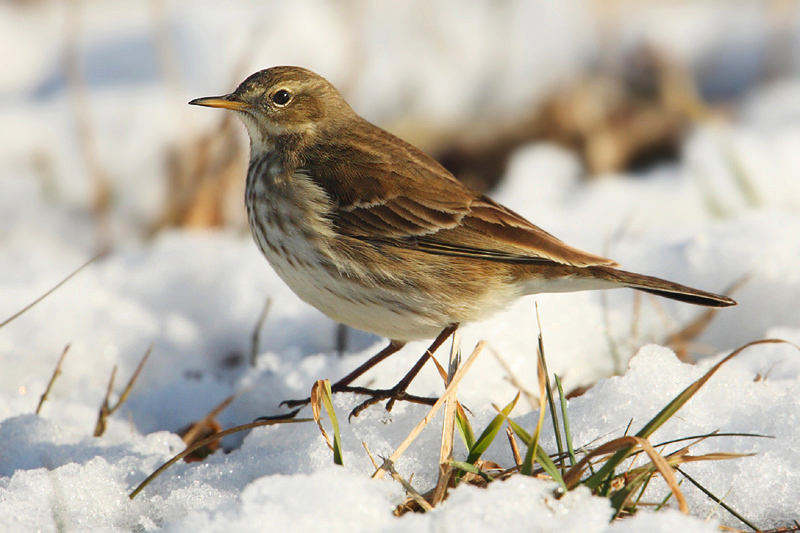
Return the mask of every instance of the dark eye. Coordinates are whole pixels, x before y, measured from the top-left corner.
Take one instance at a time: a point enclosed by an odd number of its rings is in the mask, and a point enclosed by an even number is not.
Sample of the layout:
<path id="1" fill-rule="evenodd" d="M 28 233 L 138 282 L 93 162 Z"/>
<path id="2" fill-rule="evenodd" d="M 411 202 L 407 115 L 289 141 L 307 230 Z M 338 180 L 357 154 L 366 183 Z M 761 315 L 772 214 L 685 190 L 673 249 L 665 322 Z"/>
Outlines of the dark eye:
<path id="1" fill-rule="evenodd" d="M 277 105 L 282 106 L 287 104 L 291 98 L 291 94 L 286 90 L 282 89 L 274 93 L 272 97 L 272 101 Z"/>

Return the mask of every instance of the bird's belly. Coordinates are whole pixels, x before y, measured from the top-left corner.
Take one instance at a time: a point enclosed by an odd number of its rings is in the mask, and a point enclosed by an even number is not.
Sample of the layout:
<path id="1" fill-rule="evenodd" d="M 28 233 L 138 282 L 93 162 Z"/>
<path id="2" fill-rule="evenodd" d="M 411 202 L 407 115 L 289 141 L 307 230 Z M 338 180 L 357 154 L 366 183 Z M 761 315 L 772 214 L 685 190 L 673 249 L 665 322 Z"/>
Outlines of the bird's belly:
<path id="1" fill-rule="evenodd" d="M 337 322 L 394 340 L 405 341 L 433 338 L 450 323 L 449 318 L 425 308 L 431 297 L 410 291 L 397 291 L 342 274 L 329 261 L 326 254 L 312 241 L 303 237 L 301 233 L 286 232 L 279 228 L 268 225 L 257 227 L 251 226 L 254 239 L 265 257 L 279 276 L 297 296 Z"/>
<path id="2" fill-rule="evenodd" d="M 425 308 L 425 297 L 416 294 L 387 291 L 375 286 L 365 286 L 361 280 L 346 277 L 322 263 L 307 261 L 300 263 L 295 259 L 290 259 L 279 254 L 264 253 L 276 272 L 298 297 L 334 320 L 355 328 L 399 341 L 407 341 L 434 337 L 451 322 L 448 318 Z"/>

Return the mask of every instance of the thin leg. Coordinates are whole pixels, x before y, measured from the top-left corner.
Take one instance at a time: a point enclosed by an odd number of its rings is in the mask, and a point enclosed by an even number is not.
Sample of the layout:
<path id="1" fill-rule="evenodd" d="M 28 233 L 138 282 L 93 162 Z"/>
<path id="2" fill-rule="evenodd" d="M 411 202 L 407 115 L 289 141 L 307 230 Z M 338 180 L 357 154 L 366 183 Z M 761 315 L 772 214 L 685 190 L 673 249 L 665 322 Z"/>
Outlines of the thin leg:
<path id="1" fill-rule="evenodd" d="M 348 343 L 349 331 L 348 326 L 341 323 L 337 325 L 336 336 L 336 349 L 338 357 L 343 357 L 347 347 Z"/>
<path id="2" fill-rule="evenodd" d="M 370 398 L 355 408 L 350 414 L 350 418 L 357 416 L 366 408 L 384 399 L 390 399 L 386 406 L 387 411 L 390 411 L 397 400 L 405 400 L 410 396 L 406 394 L 406 390 L 425 364 L 432 356 L 432 355 L 457 329 L 459 325 L 451 325 L 444 329 L 406 375 L 393 388 L 386 390 L 376 390 L 372 392 Z M 422 402 L 414 401 L 417 403 L 428 403 L 428 401 Z"/>
<path id="3" fill-rule="evenodd" d="M 397 341 L 390 341 L 389 345 L 345 377 L 335 383 L 332 387 L 332 391 L 335 392 L 345 387 L 369 370 L 387 358 L 400 350 L 405 344 L 405 342 Z"/>
<path id="4" fill-rule="evenodd" d="M 356 390 L 347 390 L 349 384 L 381 362 L 401 349 L 406 343 L 399 341 L 390 341 L 389 345 L 349 374 L 334 384 L 331 388 L 332 392 L 360 392 Z M 286 406 L 290 408 L 301 406 L 310 403 L 310 397 L 302 400 L 288 400 L 281 402 L 281 406 Z M 362 389 L 366 391 L 371 389 Z"/>

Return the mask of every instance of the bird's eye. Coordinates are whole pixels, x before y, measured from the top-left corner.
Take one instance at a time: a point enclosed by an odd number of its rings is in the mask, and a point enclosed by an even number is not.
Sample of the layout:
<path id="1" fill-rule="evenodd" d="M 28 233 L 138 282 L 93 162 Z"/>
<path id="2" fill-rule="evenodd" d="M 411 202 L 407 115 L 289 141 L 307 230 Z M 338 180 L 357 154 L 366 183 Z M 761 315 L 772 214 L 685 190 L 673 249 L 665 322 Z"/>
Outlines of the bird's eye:
<path id="1" fill-rule="evenodd" d="M 272 95 L 272 100 L 275 104 L 279 106 L 283 106 L 287 104 L 291 98 L 291 94 L 285 89 L 281 89 Z"/>

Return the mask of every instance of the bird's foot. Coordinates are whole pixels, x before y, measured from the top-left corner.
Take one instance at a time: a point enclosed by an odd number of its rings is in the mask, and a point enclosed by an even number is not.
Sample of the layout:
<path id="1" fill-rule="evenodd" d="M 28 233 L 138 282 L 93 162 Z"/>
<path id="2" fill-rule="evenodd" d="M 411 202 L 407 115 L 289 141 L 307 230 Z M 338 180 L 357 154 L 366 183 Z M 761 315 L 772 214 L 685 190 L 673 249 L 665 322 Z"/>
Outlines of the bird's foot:
<path id="1" fill-rule="evenodd" d="M 396 401 L 403 401 L 425 405 L 432 405 L 436 402 L 438 398 L 426 397 L 408 394 L 402 386 L 399 384 L 390 389 L 372 389 L 364 387 L 350 386 L 346 386 L 332 387 L 332 393 L 345 392 L 369 396 L 369 398 L 354 408 L 349 415 L 348 419 L 356 417 L 367 408 L 383 400 L 389 400 L 385 407 L 387 411 L 391 411 Z M 280 406 L 285 406 L 289 408 L 297 408 L 310 404 L 310 398 L 294 400 L 285 400 L 280 403 Z"/>
<path id="2" fill-rule="evenodd" d="M 369 398 L 354 408 L 349 415 L 348 420 L 358 416 L 363 411 L 367 408 L 383 400 L 389 400 L 385 407 L 387 411 L 391 411 L 396 401 L 403 401 L 425 405 L 433 405 L 438 398 L 424 397 L 408 394 L 404 384 L 400 383 L 389 389 L 370 389 L 362 387 L 343 387 L 339 392 L 350 392 L 369 396 Z"/>

